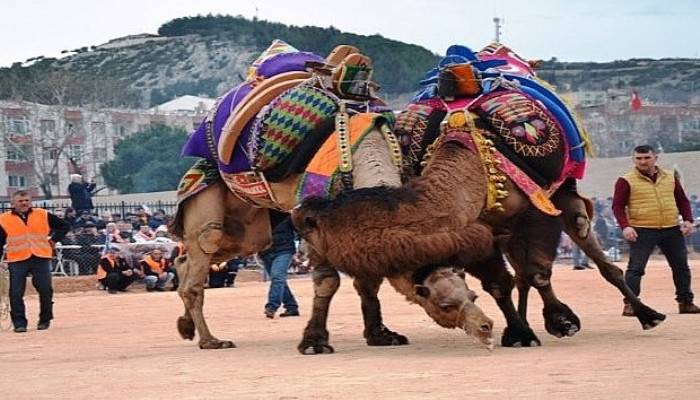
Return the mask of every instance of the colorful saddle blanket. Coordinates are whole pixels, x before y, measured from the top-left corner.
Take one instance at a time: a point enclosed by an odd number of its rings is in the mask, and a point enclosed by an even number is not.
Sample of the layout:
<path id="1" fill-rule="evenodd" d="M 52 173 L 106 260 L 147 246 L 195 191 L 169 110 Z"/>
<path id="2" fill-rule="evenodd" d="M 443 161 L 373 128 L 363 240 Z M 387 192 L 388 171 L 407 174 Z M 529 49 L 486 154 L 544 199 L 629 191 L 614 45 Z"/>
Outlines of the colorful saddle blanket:
<path id="1" fill-rule="evenodd" d="M 177 202 L 178 204 L 190 197 L 200 192 L 220 178 L 220 175 L 216 164 L 210 160 L 202 159 L 196 162 L 182 177 L 178 186 L 177 193 Z"/>
<path id="2" fill-rule="evenodd" d="M 427 72 L 421 83 L 422 88 L 413 99 L 414 103 L 435 99 L 440 99 L 439 95 L 441 71 L 467 65 L 471 67 L 469 76 L 477 81 L 479 91 L 470 97 L 478 97 L 504 90 L 513 90 L 524 94 L 542 105 L 545 109 L 561 127 L 564 137 L 568 157 L 566 169 L 571 176 L 579 179 L 583 177 L 585 166 L 585 152 L 590 152 L 591 148 L 585 130 L 562 100 L 558 97 L 547 83 L 539 79 L 530 64 L 507 47 L 495 42 L 476 53 L 467 47 L 459 45 L 455 45 L 448 48 L 446 56 L 440 61 L 437 67 Z"/>
<path id="3" fill-rule="evenodd" d="M 307 198 L 314 197 L 331 198 L 343 189 L 339 179 L 339 151 L 338 132 L 334 130 L 311 160 L 297 186 L 296 199 L 298 203 Z M 349 121 L 349 143 L 353 152 L 370 132 L 376 127 L 385 132 L 389 131 L 392 122 L 387 114 L 369 113 L 361 113 L 352 116 Z"/>
<path id="4" fill-rule="evenodd" d="M 325 60 L 316 54 L 299 51 L 293 47 L 281 41 L 275 41 L 253 64 L 249 72 L 249 79 L 230 90 L 219 98 L 207 117 L 190 137 L 183 148 L 182 155 L 218 160 L 216 147 L 221 136 L 223 128 L 237 105 L 246 98 L 253 88 L 260 80 L 287 72 L 296 71 L 304 71 L 308 62 L 317 62 L 321 63 Z M 241 132 L 229 164 L 217 161 L 219 170 L 226 173 L 233 173 L 249 171 L 254 167 L 246 144 L 250 143 L 254 132 L 251 128 L 257 121 L 251 120 Z M 256 126 L 262 126 L 259 121 Z"/>

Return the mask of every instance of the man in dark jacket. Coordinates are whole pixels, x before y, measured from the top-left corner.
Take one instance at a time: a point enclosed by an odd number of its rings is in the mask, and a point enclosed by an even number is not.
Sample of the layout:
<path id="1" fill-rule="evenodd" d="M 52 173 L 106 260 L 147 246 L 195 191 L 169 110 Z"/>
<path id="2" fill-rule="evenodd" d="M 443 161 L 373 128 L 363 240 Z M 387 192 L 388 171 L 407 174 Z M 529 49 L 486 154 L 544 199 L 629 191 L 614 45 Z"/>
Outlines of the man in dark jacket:
<path id="1" fill-rule="evenodd" d="M 71 198 L 72 208 L 74 208 L 79 216 L 84 211 L 89 211 L 91 212 L 94 207 L 91 199 L 92 193 L 96 186 L 96 183 L 92 182 L 88 183 L 83 181 L 83 177 L 79 174 L 71 174 L 71 182 L 68 187 L 68 191 Z"/>

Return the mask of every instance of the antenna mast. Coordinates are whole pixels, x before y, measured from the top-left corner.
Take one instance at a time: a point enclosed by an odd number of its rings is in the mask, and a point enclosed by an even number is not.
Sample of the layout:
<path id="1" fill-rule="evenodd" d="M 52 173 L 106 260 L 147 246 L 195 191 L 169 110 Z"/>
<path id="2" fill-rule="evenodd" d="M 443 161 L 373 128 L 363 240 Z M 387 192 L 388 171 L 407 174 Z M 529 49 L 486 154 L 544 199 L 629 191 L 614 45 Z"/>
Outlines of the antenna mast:
<path id="1" fill-rule="evenodd" d="M 495 30 L 495 39 L 494 37 L 495 42 L 500 43 L 501 30 L 504 20 L 498 17 L 494 17 L 493 19 Z"/>

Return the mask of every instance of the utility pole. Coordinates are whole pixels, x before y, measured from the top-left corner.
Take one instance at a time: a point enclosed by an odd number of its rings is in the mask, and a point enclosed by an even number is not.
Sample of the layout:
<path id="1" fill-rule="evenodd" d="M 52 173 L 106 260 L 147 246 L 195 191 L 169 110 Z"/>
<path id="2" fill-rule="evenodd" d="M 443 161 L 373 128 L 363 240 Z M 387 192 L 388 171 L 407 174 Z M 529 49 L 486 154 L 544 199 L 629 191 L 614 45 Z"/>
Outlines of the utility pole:
<path id="1" fill-rule="evenodd" d="M 498 17 L 494 17 L 493 20 L 495 28 L 495 39 L 494 37 L 495 42 L 500 43 L 500 39 L 502 23 L 504 22 L 504 20 Z"/>

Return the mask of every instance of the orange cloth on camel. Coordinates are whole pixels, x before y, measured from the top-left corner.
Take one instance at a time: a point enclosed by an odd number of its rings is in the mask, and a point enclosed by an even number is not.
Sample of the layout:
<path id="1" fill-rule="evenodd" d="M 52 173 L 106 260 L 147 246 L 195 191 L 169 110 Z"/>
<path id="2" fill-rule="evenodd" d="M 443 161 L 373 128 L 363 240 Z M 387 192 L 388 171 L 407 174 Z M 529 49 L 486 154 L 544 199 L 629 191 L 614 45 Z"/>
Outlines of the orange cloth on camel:
<path id="1" fill-rule="evenodd" d="M 332 176 L 338 168 L 339 160 L 337 130 L 326 140 L 314 157 L 306 169 L 306 172 L 313 173 L 324 176 Z M 374 127 L 376 119 L 382 115 L 375 113 L 362 113 L 351 116 L 349 123 L 349 142 L 353 147 Z"/>

